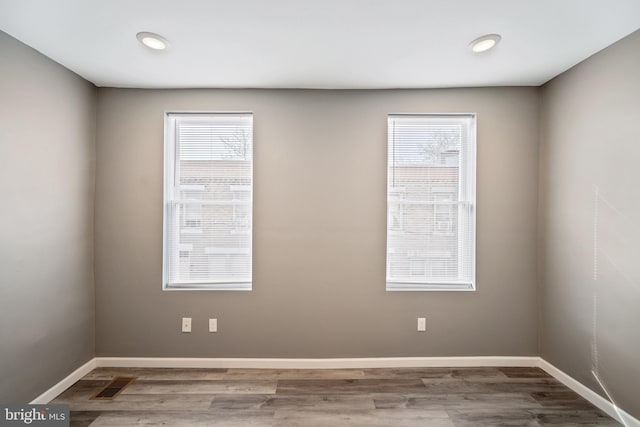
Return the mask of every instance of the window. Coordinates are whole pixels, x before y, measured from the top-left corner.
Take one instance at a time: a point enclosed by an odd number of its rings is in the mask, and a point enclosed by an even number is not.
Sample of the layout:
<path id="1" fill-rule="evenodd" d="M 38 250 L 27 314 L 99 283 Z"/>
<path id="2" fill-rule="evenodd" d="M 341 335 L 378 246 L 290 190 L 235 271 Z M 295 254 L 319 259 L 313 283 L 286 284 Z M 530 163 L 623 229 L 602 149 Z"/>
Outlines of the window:
<path id="1" fill-rule="evenodd" d="M 218 113 L 188 114 L 168 113 L 166 117 L 164 187 L 164 236 L 163 281 L 164 289 L 195 289 L 252 290 L 252 277 L 252 115 L 248 113 Z"/>
<path id="2" fill-rule="evenodd" d="M 475 290 L 475 115 L 389 115 L 388 120 L 387 240 L 386 290 Z"/>

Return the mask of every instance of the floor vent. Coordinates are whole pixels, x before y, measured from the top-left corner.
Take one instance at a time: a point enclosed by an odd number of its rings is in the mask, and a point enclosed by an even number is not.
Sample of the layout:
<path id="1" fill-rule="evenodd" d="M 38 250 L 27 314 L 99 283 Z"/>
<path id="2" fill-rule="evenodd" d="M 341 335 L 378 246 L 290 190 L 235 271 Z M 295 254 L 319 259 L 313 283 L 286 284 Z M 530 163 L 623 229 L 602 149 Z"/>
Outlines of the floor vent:
<path id="1" fill-rule="evenodd" d="M 93 400 L 112 400 L 119 394 L 129 385 L 134 381 L 135 381 L 137 377 L 116 377 L 111 381 L 99 392 L 90 399 Z"/>

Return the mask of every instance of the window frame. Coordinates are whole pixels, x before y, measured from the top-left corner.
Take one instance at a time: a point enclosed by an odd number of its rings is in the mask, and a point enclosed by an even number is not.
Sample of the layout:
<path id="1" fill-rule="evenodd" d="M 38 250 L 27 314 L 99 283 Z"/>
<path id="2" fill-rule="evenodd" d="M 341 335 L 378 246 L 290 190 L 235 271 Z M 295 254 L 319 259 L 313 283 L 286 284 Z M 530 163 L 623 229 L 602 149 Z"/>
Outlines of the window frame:
<path id="1" fill-rule="evenodd" d="M 180 283 L 169 283 L 167 256 L 171 256 L 168 246 L 168 233 L 177 231 L 170 229 L 168 221 L 168 208 L 171 201 L 170 194 L 172 193 L 176 176 L 176 132 L 175 121 L 171 120 L 172 117 L 185 117 L 239 115 L 246 115 L 251 116 L 251 140 L 252 146 L 251 169 L 251 188 L 249 216 L 250 229 L 249 250 L 251 257 L 251 264 L 253 264 L 253 205 L 254 197 L 253 191 L 254 183 L 254 168 L 253 145 L 254 128 L 252 111 L 189 111 L 172 110 L 164 112 L 163 117 L 164 122 L 163 165 L 163 195 L 162 274 L 162 291 L 206 291 L 210 290 L 227 291 L 253 291 L 253 265 L 251 267 L 251 277 L 249 281 L 231 281 L 227 280 Z M 178 258 L 181 252 L 178 248 Z"/>
<path id="2" fill-rule="evenodd" d="M 476 198 L 477 176 L 477 113 L 388 113 L 387 117 L 386 166 L 386 207 L 385 276 L 385 291 L 476 291 L 477 235 L 477 205 Z M 460 174 L 458 195 L 463 185 L 466 185 L 465 191 L 469 196 L 463 200 L 459 196 L 455 203 L 469 202 L 470 216 L 469 225 L 472 229 L 470 242 L 471 260 L 471 281 L 465 281 L 399 281 L 389 280 L 389 236 L 397 231 L 389 227 L 389 214 L 390 210 L 389 197 L 392 189 L 388 175 L 390 170 L 389 153 L 390 142 L 389 135 L 389 127 L 392 119 L 401 117 L 414 118 L 457 118 L 471 118 L 471 124 L 467 126 L 469 131 L 466 157 L 467 167 L 464 175 Z M 459 232 L 458 237 L 458 252 L 465 250 L 461 245 L 464 239 Z M 458 229 L 464 220 L 458 215 Z M 460 161 L 461 165 L 463 161 L 461 157 Z"/>

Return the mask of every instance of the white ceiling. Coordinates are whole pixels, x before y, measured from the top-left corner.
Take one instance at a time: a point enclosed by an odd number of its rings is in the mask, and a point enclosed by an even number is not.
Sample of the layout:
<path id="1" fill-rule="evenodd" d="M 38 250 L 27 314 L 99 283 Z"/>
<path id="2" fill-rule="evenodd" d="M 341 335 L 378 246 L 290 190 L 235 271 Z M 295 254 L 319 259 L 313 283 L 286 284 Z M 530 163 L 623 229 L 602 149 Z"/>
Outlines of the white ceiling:
<path id="1" fill-rule="evenodd" d="M 609 45 L 640 28 L 640 0 L 190 0 L 0 0 L 0 29 L 15 37 L 99 86 L 154 88 L 210 87 L 293 88 L 417 88 L 516 85 L 539 85 Z M 494 50 L 484 54 L 472 54 L 468 46 L 470 41 L 486 33 L 500 33 L 504 39 Z M 169 50 L 162 52 L 149 51 L 136 40 L 136 33 L 142 31 L 156 32 L 171 42 Z"/>

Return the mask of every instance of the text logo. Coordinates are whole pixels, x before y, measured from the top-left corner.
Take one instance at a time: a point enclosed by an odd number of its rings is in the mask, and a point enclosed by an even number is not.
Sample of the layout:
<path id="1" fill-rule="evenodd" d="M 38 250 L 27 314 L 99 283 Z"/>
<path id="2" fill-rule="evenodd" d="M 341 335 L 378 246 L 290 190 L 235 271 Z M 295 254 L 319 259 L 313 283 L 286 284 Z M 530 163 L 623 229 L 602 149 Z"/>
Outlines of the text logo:
<path id="1" fill-rule="evenodd" d="M 49 405 L 0 405 L 0 426 L 26 426 L 59 427 L 69 427 L 69 406 L 60 404 L 51 404 Z"/>

